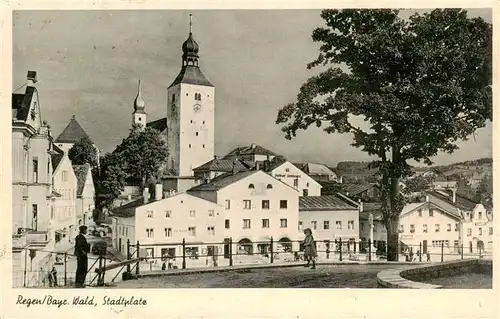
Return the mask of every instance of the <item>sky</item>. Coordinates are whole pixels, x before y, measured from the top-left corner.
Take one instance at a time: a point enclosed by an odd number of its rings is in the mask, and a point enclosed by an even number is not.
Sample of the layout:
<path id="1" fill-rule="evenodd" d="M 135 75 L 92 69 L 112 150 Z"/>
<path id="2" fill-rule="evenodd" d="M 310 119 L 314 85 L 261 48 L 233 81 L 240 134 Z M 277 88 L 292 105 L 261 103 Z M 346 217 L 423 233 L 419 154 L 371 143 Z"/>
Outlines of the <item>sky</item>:
<path id="1" fill-rule="evenodd" d="M 215 154 L 222 156 L 236 147 L 256 143 L 288 158 L 293 161 L 319 162 L 334 165 L 341 161 L 366 161 L 372 159 L 366 154 L 351 146 L 352 135 L 328 134 L 314 127 L 299 132 L 297 137 L 288 141 L 275 122 L 279 108 L 295 99 L 301 84 L 319 70 L 306 70 L 306 64 L 317 57 L 319 45 L 311 40 L 312 30 L 323 24 L 319 10 L 218 10 L 182 11 L 178 10 L 112 11 L 14 11 L 13 19 L 13 91 L 25 84 L 27 70 L 38 71 L 41 117 L 51 125 L 54 138 L 60 134 L 73 114 L 101 151 L 110 152 L 126 137 L 131 126 L 134 99 L 136 95 L 138 80 L 142 79 L 142 95 L 145 100 L 148 122 L 166 116 L 166 90 L 181 69 L 181 47 L 189 32 L 189 14 L 193 13 L 193 36 L 200 46 L 200 69 L 216 88 Z M 492 156 L 492 126 L 489 122 L 486 127 L 478 130 L 474 138 L 459 144 L 460 149 L 453 154 L 440 154 L 433 159 L 439 165 Z M 470 16 L 480 16 L 491 23 L 491 9 L 469 9 Z M 403 12 L 406 17 L 416 10 Z M 25 92 L 23 87 L 15 93 Z"/>

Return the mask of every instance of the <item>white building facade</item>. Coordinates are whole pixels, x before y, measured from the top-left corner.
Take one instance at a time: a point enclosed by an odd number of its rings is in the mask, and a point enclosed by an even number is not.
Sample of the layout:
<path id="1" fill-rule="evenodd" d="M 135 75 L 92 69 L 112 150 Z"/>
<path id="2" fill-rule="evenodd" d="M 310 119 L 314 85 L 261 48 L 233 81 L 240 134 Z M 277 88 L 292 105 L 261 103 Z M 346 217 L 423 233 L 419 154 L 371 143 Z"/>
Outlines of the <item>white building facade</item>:
<path id="1" fill-rule="evenodd" d="M 320 196 L 322 186 L 316 181 L 301 170 L 288 161 L 271 167 L 270 174 L 277 179 L 299 191 L 302 196 Z"/>
<path id="2" fill-rule="evenodd" d="M 304 236 L 298 230 L 298 204 L 299 192 L 295 189 L 260 170 L 255 170 L 222 175 L 206 184 L 202 184 L 189 190 L 189 194 L 217 203 L 223 207 L 224 225 L 224 237 L 226 241 L 231 238 L 234 246 L 233 252 L 243 251 L 248 254 L 258 253 L 265 254 L 270 250 L 270 245 L 271 236 L 276 244 L 274 251 L 289 247 L 296 251 L 298 250 L 298 240 Z"/>
<path id="3" fill-rule="evenodd" d="M 300 197 L 299 214 L 299 229 L 302 233 L 304 229 L 310 228 L 316 241 L 317 248 L 319 257 L 330 259 L 328 252 L 338 251 L 340 248 L 340 241 L 344 242 L 341 248 L 345 251 L 351 251 L 358 250 L 359 244 L 359 208 L 357 204 L 340 195 L 331 195 L 329 196 L 304 196 Z M 337 246 L 334 245 L 337 240 Z"/>
<path id="4" fill-rule="evenodd" d="M 145 204 L 144 199 L 122 206 L 114 211 L 113 222 L 113 245 L 126 256 L 127 240 L 134 246 L 133 251 L 135 251 L 137 240 L 140 244 L 140 256 L 145 257 L 158 266 L 163 262 L 168 255 L 175 259 L 176 266 L 181 267 L 184 240 L 186 249 L 185 253 L 188 263 L 198 266 L 205 266 L 212 263 L 214 259 L 222 259 L 224 231 L 223 218 L 221 214 L 222 209 L 218 204 L 184 193 L 165 198 L 149 199 Z"/>

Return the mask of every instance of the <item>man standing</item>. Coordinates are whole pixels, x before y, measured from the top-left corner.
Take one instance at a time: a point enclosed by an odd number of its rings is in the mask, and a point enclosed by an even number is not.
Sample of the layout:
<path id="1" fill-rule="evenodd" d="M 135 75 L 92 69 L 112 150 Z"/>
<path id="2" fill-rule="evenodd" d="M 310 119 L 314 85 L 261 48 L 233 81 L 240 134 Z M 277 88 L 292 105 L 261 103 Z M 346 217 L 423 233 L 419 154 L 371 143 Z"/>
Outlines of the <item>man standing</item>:
<path id="1" fill-rule="evenodd" d="M 88 268 L 88 257 L 87 255 L 90 251 L 90 246 L 87 241 L 84 235 L 86 234 L 87 230 L 87 226 L 83 225 L 79 227 L 79 233 L 75 239 L 75 253 L 74 253 L 77 258 L 77 265 L 75 283 L 75 288 L 84 288 L 85 280 Z"/>

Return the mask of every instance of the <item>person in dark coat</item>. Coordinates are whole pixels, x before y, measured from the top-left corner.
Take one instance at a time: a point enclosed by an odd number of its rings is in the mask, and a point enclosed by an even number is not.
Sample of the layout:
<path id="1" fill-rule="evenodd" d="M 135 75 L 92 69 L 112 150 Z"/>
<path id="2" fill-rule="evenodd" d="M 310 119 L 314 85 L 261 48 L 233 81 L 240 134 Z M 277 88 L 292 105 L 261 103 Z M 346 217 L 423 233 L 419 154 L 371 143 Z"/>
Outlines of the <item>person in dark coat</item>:
<path id="1" fill-rule="evenodd" d="M 87 241 L 84 235 L 86 234 L 87 230 L 87 226 L 79 226 L 79 232 L 75 239 L 75 251 L 74 253 L 77 258 L 77 265 L 75 283 L 75 288 L 84 288 L 85 280 L 88 268 L 88 257 L 87 255 L 90 251 L 90 246 Z"/>
<path id="2" fill-rule="evenodd" d="M 311 269 L 315 269 L 316 268 L 315 263 L 315 257 L 317 256 L 315 242 L 312 233 L 311 229 L 308 228 L 304 230 L 305 237 L 306 236 L 303 243 L 304 245 L 304 256 L 307 261 L 307 263 L 304 267 L 309 267 L 312 261 L 312 265 Z"/>

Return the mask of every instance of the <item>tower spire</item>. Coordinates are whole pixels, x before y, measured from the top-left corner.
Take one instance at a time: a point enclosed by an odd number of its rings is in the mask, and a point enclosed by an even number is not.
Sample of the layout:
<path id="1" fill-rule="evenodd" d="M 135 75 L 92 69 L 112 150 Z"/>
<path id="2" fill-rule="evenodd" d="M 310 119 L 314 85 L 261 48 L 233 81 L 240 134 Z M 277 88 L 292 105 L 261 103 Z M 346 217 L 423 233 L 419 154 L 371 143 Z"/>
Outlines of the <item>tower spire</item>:
<path id="1" fill-rule="evenodd" d="M 142 99 L 141 90 L 141 78 L 140 80 L 139 78 L 137 95 L 134 102 L 134 109 L 136 112 L 141 110 L 144 111 L 145 103 L 143 97 Z"/>
<path id="2" fill-rule="evenodd" d="M 192 14 L 190 14 L 189 17 L 190 20 L 189 25 L 189 33 L 192 34 Z"/>

